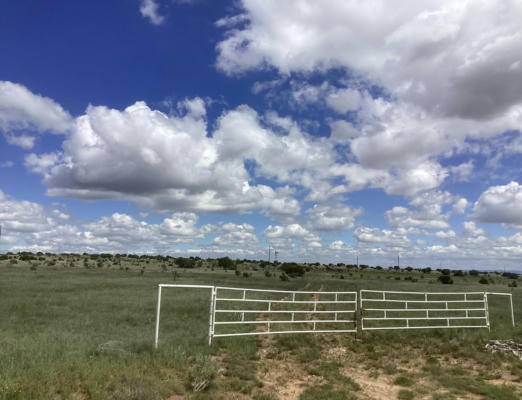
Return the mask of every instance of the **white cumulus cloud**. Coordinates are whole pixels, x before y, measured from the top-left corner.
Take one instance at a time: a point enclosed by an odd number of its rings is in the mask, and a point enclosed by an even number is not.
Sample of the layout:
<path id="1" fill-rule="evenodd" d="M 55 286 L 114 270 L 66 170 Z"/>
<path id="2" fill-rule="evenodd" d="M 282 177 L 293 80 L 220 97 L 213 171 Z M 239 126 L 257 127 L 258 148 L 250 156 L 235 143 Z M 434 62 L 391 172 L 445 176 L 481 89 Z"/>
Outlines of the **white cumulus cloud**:
<path id="1" fill-rule="evenodd" d="M 159 13 L 159 6 L 155 0 L 142 0 L 140 7 L 140 12 L 142 16 L 148 19 L 151 23 L 155 25 L 159 25 L 163 23 L 166 18 Z"/>
<path id="2" fill-rule="evenodd" d="M 479 199 L 474 203 L 473 210 L 473 219 L 479 222 L 500 223 L 510 225 L 522 226 L 522 186 L 517 182 L 511 182 L 505 185 L 494 186 L 490 187 L 480 195 Z"/>
<path id="3" fill-rule="evenodd" d="M 8 143 L 27 149 L 33 148 L 35 137 L 27 132 L 62 134 L 66 133 L 72 128 L 73 120 L 69 113 L 53 100 L 49 98 L 33 93 L 23 85 L 7 81 L 0 81 L 0 129 L 4 134 Z"/>

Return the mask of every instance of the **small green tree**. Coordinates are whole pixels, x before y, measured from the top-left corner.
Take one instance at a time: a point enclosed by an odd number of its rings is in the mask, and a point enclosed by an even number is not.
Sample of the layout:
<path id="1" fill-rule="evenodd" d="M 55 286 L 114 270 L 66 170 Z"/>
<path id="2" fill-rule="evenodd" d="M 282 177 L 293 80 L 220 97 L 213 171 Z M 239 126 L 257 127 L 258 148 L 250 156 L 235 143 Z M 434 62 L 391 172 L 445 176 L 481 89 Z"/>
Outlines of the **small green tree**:
<path id="1" fill-rule="evenodd" d="M 228 257 L 223 257 L 218 259 L 218 265 L 219 267 L 224 269 L 225 270 L 231 269 L 235 269 L 236 267 L 235 263 Z"/>
<path id="2" fill-rule="evenodd" d="M 289 276 L 292 277 L 299 277 L 304 275 L 305 274 L 305 270 L 303 266 L 296 263 L 283 263 L 280 268 L 285 273 Z"/>
<path id="3" fill-rule="evenodd" d="M 439 281 L 443 284 L 453 284 L 453 281 L 449 275 L 442 275 L 438 277 L 438 281 Z"/>

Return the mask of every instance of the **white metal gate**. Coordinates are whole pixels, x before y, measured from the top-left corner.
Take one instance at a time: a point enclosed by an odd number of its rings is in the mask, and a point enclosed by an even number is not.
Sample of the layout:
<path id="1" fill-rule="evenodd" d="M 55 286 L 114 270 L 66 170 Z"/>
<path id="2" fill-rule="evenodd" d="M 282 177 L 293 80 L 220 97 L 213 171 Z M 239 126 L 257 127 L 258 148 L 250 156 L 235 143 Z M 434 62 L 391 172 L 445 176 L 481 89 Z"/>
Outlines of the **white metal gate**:
<path id="1" fill-rule="evenodd" d="M 158 348 L 162 288 L 185 288 L 210 290 L 210 308 L 208 338 L 210 345 L 213 337 L 293 333 L 324 333 L 328 332 L 353 333 L 357 332 L 357 318 L 358 304 L 361 314 L 360 330 L 448 328 L 490 328 L 488 295 L 509 296 L 512 325 L 515 326 L 512 297 L 511 293 L 473 292 L 415 292 L 360 290 L 360 296 L 357 292 L 337 291 L 289 291 L 223 287 L 204 285 L 160 284 L 158 288 L 158 301 L 156 319 L 155 344 Z"/>
<path id="2" fill-rule="evenodd" d="M 410 292 L 390 291 L 360 290 L 361 330 L 404 329 L 449 328 L 490 328 L 487 296 L 486 292 Z"/>
<path id="3" fill-rule="evenodd" d="M 210 339 L 217 337 L 273 334 L 296 333 L 356 332 L 357 302 L 357 292 L 351 292 L 337 291 L 333 292 L 315 291 L 288 291 L 222 287 L 214 287 L 213 294 Z"/>

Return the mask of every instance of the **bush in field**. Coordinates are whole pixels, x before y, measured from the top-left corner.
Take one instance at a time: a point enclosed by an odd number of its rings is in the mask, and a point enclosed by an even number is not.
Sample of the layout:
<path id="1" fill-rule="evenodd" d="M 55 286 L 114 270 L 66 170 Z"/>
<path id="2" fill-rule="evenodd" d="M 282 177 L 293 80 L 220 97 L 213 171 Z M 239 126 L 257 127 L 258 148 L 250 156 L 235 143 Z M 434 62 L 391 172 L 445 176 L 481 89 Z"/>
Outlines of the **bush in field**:
<path id="1" fill-rule="evenodd" d="M 449 275 L 442 275 L 438 277 L 438 281 L 442 283 L 443 284 L 453 284 L 453 281 Z"/>
<path id="2" fill-rule="evenodd" d="M 289 276 L 291 277 L 295 277 L 302 276 L 305 274 L 305 270 L 303 266 L 295 263 L 283 263 L 280 268 L 285 273 Z"/>
<path id="3" fill-rule="evenodd" d="M 290 278 L 289 277 L 286 273 L 282 272 L 284 273 L 281 273 L 279 277 L 281 281 L 289 281 Z"/>
<path id="4" fill-rule="evenodd" d="M 477 281 L 481 284 L 489 284 L 489 280 L 485 277 L 481 277 L 479 281 Z"/>
<path id="5" fill-rule="evenodd" d="M 480 272 L 476 270 L 473 270 L 473 269 L 469 271 L 469 275 L 472 276 L 478 276 Z"/>
<path id="6" fill-rule="evenodd" d="M 186 258 L 180 257 L 176 259 L 176 264 L 181 268 L 194 268 L 196 264 L 196 260 L 191 258 Z"/>
<path id="7" fill-rule="evenodd" d="M 188 370 L 186 383 L 189 388 L 196 392 L 204 391 L 213 383 L 219 372 L 219 366 L 216 360 L 212 360 L 209 356 L 201 355 L 197 355 L 195 358 L 194 363 Z"/>
<path id="8" fill-rule="evenodd" d="M 511 279 L 518 279 L 518 275 L 517 273 L 505 272 L 501 275 L 504 277 Z"/>
<path id="9" fill-rule="evenodd" d="M 517 282 L 515 281 L 513 281 L 509 283 L 508 286 L 509 287 L 517 287 Z"/>
<path id="10" fill-rule="evenodd" d="M 223 270 L 234 269 L 236 268 L 236 266 L 233 260 L 232 260 L 228 257 L 223 257 L 218 259 L 218 265 L 219 267 L 225 269 Z"/>

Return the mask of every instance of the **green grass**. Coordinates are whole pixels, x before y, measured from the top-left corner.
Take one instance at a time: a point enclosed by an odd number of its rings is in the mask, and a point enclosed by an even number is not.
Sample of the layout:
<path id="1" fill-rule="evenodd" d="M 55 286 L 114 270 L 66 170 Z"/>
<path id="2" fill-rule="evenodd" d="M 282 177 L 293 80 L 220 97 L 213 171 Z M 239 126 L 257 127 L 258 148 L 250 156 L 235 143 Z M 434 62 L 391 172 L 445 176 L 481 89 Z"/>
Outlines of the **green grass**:
<path id="1" fill-rule="evenodd" d="M 341 389 L 335 389 L 332 384 L 326 384 L 316 387 L 309 387 L 300 395 L 299 400 L 350 400 L 357 399 L 355 395 L 345 390 Z"/>
<path id="2" fill-rule="evenodd" d="M 342 274 L 312 270 L 303 277 L 284 282 L 277 275 L 269 277 L 254 264 L 244 264 L 239 267 L 253 276 L 236 276 L 234 272 L 207 268 L 184 270 L 153 261 L 124 260 L 121 266 L 106 261 L 101 268 L 91 259 L 86 269 L 83 259 L 47 256 L 45 261 L 20 262 L 0 261 L 0 400 L 93 399 L 166 399 L 175 394 L 194 399 L 227 399 L 227 393 L 237 393 L 238 398 L 274 398 L 272 393 L 264 393 L 258 377 L 260 337 L 216 338 L 212 346 L 207 345 L 209 301 L 209 290 L 165 289 L 163 293 L 159 350 L 153 348 L 155 316 L 158 283 L 188 283 L 275 289 L 340 290 L 377 289 L 428 291 L 469 291 L 478 290 L 507 291 L 509 280 L 498 277 L 486 288 L 474 277 L 455 277 L 453 286 L 436 283 L 437 273 L 421 275 L 417 272 L 394 272 L 370 270 Z M 522 338 L 521 328 L 511 329 L 505 299 L 491 297 L 490 304 L 492 330 L 435 330 L 367 332 L 356 340 L 353 335 L 334 336 L 301 334 L 276 337 L 271 355 L 276 359 L 281 354 L 288 354 L 310 374 L 323 377 L 326 383 L 316 388 L 305 388 L 300 399 L 357 398 L 359 384 L 342 373 L 343 360 L 330 360 L 325 355 L 332 345 L 344 347 L 365 366 L 396 380 L 410 359 L 402 350 L 403 342 L 427 358 L 419 372 L 452 394 L 472 393 L 490 399 L 516 399 L 522 395 L 510 386 L 496 386 L 486 380 L 493 377 L 485 368 L 504 366 L 521 381 L 522 364 L 514 359 L 483 352 L 484 343 L 490 338 Z M 452 371 L 439 360 L 449 356 L 471 361 L 484 368 L 482 375 L 472 377 Z M 202 392 L 194 393 L 190 383 L 196 376 L 205 377 L 210 383 Z M 522 309 L 522 288 L 512 288 L 515 312 Z M 417 282 L 393 279 L 416 276 Z M 47 265 L 52 258 L 56 264 Z M 414 382 L 407 388 L 414 390 Z M 71 260 L 77 266 L 69 267 Z M 392 360 L 389 354 L 398 354 Z"/>

